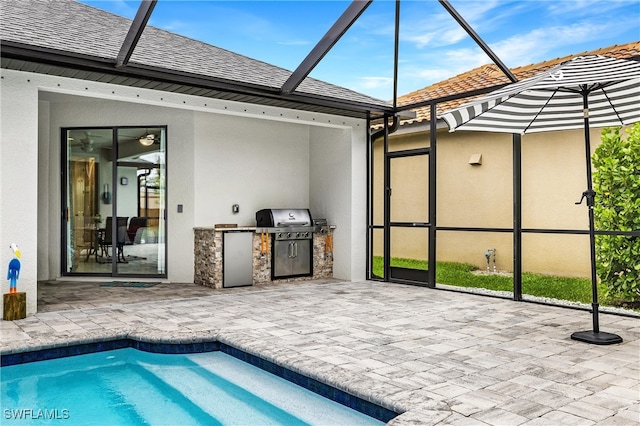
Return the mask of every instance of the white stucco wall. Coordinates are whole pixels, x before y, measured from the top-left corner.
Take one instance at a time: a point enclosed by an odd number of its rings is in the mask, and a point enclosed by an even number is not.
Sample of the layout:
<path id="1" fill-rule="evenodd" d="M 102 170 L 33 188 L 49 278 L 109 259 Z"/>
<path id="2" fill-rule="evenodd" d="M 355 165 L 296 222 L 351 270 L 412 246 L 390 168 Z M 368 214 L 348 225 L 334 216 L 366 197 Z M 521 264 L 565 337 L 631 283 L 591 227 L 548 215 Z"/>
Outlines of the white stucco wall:
<path id="1" fill-rule="evenodd" d="M 221 223 L 230 223 L 242 226 L 255 226 L 255 212 L 264 208 L 309 208 L 309 126 L 264 120 L 255 120 L 239 117 L 197 113 L 195 127 L 195 171 L 196 226 L 210 226 Z M 232 204 L 240 205 L 240 212 L 236 215 L 232 211 Z"/>
<path id="2" fill-rule="evenodd" d="M 326 217 L 339 228 L 334 240 L 337 278 L 360 279 L 365 277 L 366 189 L 366 120 L 225 101 L 2 69 L 0 168 L 0 240 L 6 261 L 12 257 L 7 245 L 17 241 L 23 253 L 22 271 L 18 289 L 27 292 L 29 315 L 36 310 L 37 281 L 60 278 L 61 209 L 60 194 L 60 128 L 69 127 L 167 125 L 168 199 L 168 280 L 176 282 L 193 282 L 193 227 L 223 223 L 254 224 L 257 209 L 272 207 L 310 207 L 315 217 Z M 240 214 L 231 213 L 232 204 L 240 204 Z M 183 213 L 177 213 L 177 204 L 183 204 Z M 8 291 L 8 281 L 3 281 L 3 292 Z M 13 202 L 17 190 L 20 203 Z"/>
<path id="3" fill-rule="evenodd" d="M 22 254 L 20 275 L 17 285 L 18 291 L 27 293 L 27 315 L 36 312 L 38 249 L 38 190 L 38 86 L 27 78 L 9 79 L 3 69 L 1 89 L 0 108 L 1 119 L 0 142 L 0 254 L 3 276 L 1 288 L 3 295 L 9 291 L 9 282 L 6 278 L 7 265 L 13 255 L 8 245 L 16 242 Z"/>
<path id="4" fill-rule="evenodd" d="M 366 152 L 366 130 L 357 126 L 355 128 L 342 130 L 319 128 L 312 128 L 311 133 L 310 156 L 310 207 L 315 216 L 327 218 L 328 223 L 337 226 L 334 235 L 334 277 L 342 279 L 355 280 L 365 279 L 366 273 Z"/>

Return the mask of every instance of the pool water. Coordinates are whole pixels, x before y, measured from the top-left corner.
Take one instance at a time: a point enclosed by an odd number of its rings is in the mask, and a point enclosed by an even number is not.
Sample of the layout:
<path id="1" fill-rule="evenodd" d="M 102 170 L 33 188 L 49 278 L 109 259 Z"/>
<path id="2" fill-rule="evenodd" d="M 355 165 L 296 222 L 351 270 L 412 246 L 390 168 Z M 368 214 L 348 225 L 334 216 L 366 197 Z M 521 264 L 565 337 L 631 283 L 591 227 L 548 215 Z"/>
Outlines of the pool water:
<path id="1" fill-rule="evenodd" d="M 3 367 L 1 371 L 1 424 L 148 425 L 383 425 L 383 423 L 221 352 L 175 355 L 149 353 L 129 348 Z"/>

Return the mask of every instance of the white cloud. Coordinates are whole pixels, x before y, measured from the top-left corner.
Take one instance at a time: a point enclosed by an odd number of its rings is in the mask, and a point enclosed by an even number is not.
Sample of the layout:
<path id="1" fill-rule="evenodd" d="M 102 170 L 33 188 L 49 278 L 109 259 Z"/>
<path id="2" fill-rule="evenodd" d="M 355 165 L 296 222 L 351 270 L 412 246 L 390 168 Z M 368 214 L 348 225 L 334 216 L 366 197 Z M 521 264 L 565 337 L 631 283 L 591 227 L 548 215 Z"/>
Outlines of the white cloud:
<path id="1" fill-rule="evenodd" d="M 366 77 L 359 77 L 358 79 L 359 83 L 359 87 L 367 90 L 374 89 L 387 88 L 393 85 L 393 78 L 387 77 L 364 76 Z"/>
<path id="2" fill-rule="evenodd" d="M 561 47 L 578 45 L 587 41 L 598 40 L 604 32 L 608 31 L 608 23 L 597 23 L 581 22 L 566 26 L 559 26 L 536 29 L 525 34 L 518 34 L 494 44 L 493 49 L 500 58 L 510 67 L 525 65 L 564 55 L 557 55 L 552 53 Z"/>

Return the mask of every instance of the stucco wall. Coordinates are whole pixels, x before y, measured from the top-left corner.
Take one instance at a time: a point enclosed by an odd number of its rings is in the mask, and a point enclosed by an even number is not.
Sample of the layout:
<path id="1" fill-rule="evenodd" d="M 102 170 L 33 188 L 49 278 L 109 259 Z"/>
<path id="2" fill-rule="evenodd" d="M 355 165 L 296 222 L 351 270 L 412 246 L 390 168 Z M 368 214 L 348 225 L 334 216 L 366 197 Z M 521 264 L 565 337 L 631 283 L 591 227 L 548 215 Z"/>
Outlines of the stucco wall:
<path id="1" fill-rule="evenodd" d="M 452 132 L 438 131 L 437 160 L 437 226 L 443 227 L 513 228 L 512 152 L 512 135 L 475 132 Z M 585 205 L 574 205 L 586 188 L 584 134 L 582 130 L 526 135 L 522 137 L 522 214 L 523 228 L 538 229 L 588 230 L 587 210 Z M 523 270 L 554 275 L 589 277 L 588 237 L 577 235 L 537 234 L 526 233 L 523 237 Z M 511 272 L 513 264 L 513 238 L 511 233 L 481 232 L 439 231 L 437 238 L 437 260 L 472 263 L 481 268 L 486 267 L 485 251 L 490 248 L 497 248 L 497 267 Z M 410 134 L 392 135 L 390 146 L 394 150 L 429 146 L 429 132 L 423 131 Z M 381 181 L 382 165 L 382 145 L 378 143 L 376 157 L 378 162 L 376 178 L 377 198 L 375 198 L 376 220 L 381 223 L 382 205 Z M 426 193 L 426 183 L 419 187 L 407 172 L 404 181 L 418 193 Z M 600 129 L 591 129 L 592 152 L 600 142 Z M 421 249 L 410 253 L 402 252 L 403 257 L 424 258 L 427 250 Z M 469 161 L 474 154 L 482 154 L 482 165 L 470 165 Z M 415 233 L 420 248 L 427 244 L 426 235 Z M 383 234 L 378 232 L 376 248 L 381 253 Z M 421 208 L 414 206 L 416 212 Z"/>
<path id="2" fill-rule="evenodd" d="M 196 226 L 212 226 L 217 223 L 234 223 L 240 226 L 255 226 L 255 212 L 264 208 L 307 208 L 309 204 L 309 126 L 279 122 L 197 113 L 195 125 L 195 172 Z M 241 210 L 237 215 L 232 212 L 232 204 L 238 204 Z"/>
<path id="3" fill-rule="evenodd" d="M 333 236 L 334 244 L 334 277 L 349 280 L 363 280 L 366 275 L 366 246 L 365 242 L 366 228 L 366 129 L 363 125 L 348 129 L 335 129 L 314 127 L 310 129 L 310 207 L 314 215 L 319 218 L 326 218 L 328 223 L 336 226 Z"/>
<path id="4" fill-rule="evenodd" d="M 36 299 L 37 285 L 36 281 L 38 260 L 38 180 L 38 86 L 27 78 L 9 79 L 3 69 L 3 76 L 1 83 L 0 112 L 1 116 L 0 145 L 0 258 L 4 275 L 1 286 L 3 295 L 9 291 L 9 282 L 6 278 L 6 267 L 13 255 L 8 245 L 16 242 L 22 254 L 20 275 L 17 286 L 18 291 L 27 293 L 27 315 L 34 313 L 37 306 Z"/>

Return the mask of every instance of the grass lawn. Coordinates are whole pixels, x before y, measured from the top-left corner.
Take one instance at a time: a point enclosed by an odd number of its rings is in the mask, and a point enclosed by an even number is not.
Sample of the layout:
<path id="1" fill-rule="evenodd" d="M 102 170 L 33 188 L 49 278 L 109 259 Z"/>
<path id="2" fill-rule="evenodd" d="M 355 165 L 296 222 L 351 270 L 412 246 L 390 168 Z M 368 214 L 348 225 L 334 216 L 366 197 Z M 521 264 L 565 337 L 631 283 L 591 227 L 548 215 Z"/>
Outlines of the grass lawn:
<path id="1" fill-rule="evenodd" d="M 522 286 L 523 294 L 541 297 L 578 302 L 589 304 L 592 302 L 591 291 L 591 279 L 583 278 L 560 277 L 529 273 L 523 273 L 522 280 Z M 469 264 L 449 262 L 438 262 L 436 270 L 436 283 L 464 287 L 482 288 L 499 291 L 513 291 L 513 278 L 509 276 L 488 274 L 489 275 L 480 275 L 472 273 L 478 268 Z M 390 265 L 400 267 L 427 270 L 428 266 L 427 262 L 409 259 L 393 258 Z M 383 264 L 382 257 L 374 257 L 373 272 L 379 276 L 383 276 Z M 598 289 L 600 304 L 613 306 L 618 305 L 613 301 L 609 301 L 604 297 L 605 287 L 601 284 Z"/>

